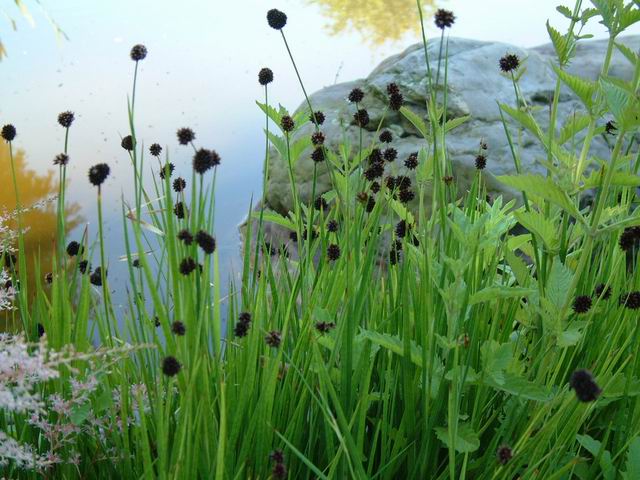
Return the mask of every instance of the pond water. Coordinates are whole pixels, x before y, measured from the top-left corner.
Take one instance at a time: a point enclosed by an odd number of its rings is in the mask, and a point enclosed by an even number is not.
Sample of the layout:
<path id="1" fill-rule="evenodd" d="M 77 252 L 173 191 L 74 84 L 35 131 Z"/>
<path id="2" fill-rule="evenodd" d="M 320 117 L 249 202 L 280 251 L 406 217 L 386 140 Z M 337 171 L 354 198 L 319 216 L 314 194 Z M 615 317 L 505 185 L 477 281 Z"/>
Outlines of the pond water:
<path id="1" fill-rule="evenodd" d="M 366 76 L 380 61 L 420 39 L 414 0 L 247 0 L 232 2 L 219 0 L 176 2 L 161 0 L 110 0 L 106 2 L 59 0 L 39 4 L 27 1 L 35 24 L 34 28 L 9 1 L 6 13 L 16 20 L 17 30 L 12 32 L 9 23 L 0 23 L 0 38 L 8 55 L 0 63 L 0 124 L 14 123 L 19 131 L 15 144 L 21 155 L 20 187 L 34 202 L 56 191 L 52 160 L 63 148 L 63 131 L 56 122 L 58 112 L 72 110 L 77 116 L 70 135 L 69 200 L 75 228 L 71 236 L 78 239 L 86 226 L 92 240 L 97 234 L 95 190 L 87 180 L 87 168 L 100 161 L 112 165 L 112 174 L 104 186 L 110 276 L 116 299 L 124 303 L 124 291 L 117 280 L 125 271 L 118 258 L 125 253 L 122 234 L 121 197 L 130 198 L 133 187 L 128 156 L 120 146 L 120 138 L 128 133 L 126 99 L 131 87 L 134 63 L 128 58 L 131 45 L 144 42 L 150 53 L 141 64 L 136 108 L 138 137 L 147 145 L 157 142 L 166 147 L 179 175 L 190 170 L 191 150 L 177 145 L 175 130 L 186 125 L 195 130 L 198 144 L 218 150 L 223 160 L 218 173 L 216 234 L 223 265 L 223 279 L 239 269 L 239 241 L 237 226 L 247 213 L 251 201 L 260 198 L 264 144 L 262 129 L 264 119 L 254 102 L 263 95 L 256 76 L 260 67 L 269 66 L 276 73 L 269 97 L 293 110 L 301 103 L 302 95 L 279 34 L 268 27 L 264 16 L 269 8 L 281 8 L 289 17 L 286 33 L 309 93 L 332 83 Z M 548 17 L 560 29 L 567 23 L 555 10 L 556 0 L 456 0 L 424 3 L 429 36 L 438 35 L 430 17 L 435 7 L 451 8 L 458 17 L 451 35 L 531 46 L 547 42 L 545 23 Z M 51 247 L 55 221 L 51 209 L 33 217 L 30 246 L 46 253 Z M 1 207 L 13 208 L 13 190 L 7 176 L 7 151 L 3 144 L 0 151 Z M 49 17 L 60 26 L 68 38 L 56 40 Z M 601 38 L 605 31 L 592 27 L 591 31 Z"/>

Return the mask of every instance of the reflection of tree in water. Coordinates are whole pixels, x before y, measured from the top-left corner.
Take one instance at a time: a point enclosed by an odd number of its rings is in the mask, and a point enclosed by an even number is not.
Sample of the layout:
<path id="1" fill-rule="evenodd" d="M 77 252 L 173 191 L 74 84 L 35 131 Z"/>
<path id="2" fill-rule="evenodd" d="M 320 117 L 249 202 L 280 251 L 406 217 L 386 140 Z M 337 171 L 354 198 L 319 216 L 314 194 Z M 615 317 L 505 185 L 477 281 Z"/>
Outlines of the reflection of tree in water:
<path id="1" fill-rule="evenodd" d="M 375 45 L 390 41 L 400 40 L 408 32 L 418 32 L 420 28 L 418 11 L 414 0 L 307 0 L 312 4 L 318 4 L 322 9 L 324 15 L 330 19 L 332 23 L 330 27 L 332 33 L 337 34 L 352 29 L 362 34 L 368 42 Z M 422 0 L 423 13 L 427 22 L 433 10 L 433 0 Z"/>
<path id="2" fill-rule="evenodd" d="M 28 274 L 28 283 L 33 286 L 35 270 L 34 265 L 37 257 L 40 256 L 40 264 L 43 274 L 51 269 L 55 244 L 57 218 L 56 213 L 56 201 L 46 202 L 46 200 L 57 195 L 58 191 L 58 175 L 51 171 L 41 174 L 27 168 L 24 150 L 14 150 L 14 158 L 17 181 L 23 208 L 27 210 L 23 215 L 23 226 L 28 229 L 24 237 Z M 0 146 L 0 185 L 0 213 L 9 213 L 15 210 L 16 206 L 15 192 L 12 177 L 8 145 L 3 142 Z M 78 214 L 80 205 L 73 204 L 66 207 L 67 231 L 78 225 L 81 220 Z M 38 208 L 28 208 L 39 203 L 43 204 Z M 0 321 L 0 331 L 3 329 Z M 16 227 L 15 222 L 11 227 Z"/>

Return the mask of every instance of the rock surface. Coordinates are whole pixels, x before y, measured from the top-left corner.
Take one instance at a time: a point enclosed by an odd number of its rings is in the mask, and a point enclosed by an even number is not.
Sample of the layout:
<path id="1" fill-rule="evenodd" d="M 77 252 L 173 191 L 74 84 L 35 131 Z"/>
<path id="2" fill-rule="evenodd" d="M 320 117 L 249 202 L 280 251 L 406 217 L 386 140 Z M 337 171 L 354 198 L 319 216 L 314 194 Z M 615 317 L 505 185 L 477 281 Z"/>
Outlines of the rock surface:
<path id="1" fill-rule="evenodd" d="M 507 53 L 512 53 L 525 60 L 526 71 L 520 81 L 521 92 L 529 104 L 543 107 L 536 115 L 542 126 L 548 125 L 549 104 L 557 81 L 551 66 L 556 56 L 551 44 L 529 49 L 520 48 L 509 44 L 450 38 L 448 68 L 448 119 L 471 114 L 471 120 L 447 134 L 447 148 L 452 162 L 454 177 L 460 189 L 467 189 L 475 172 L 475 160 L 481 138 L 489 145 L 487 167 L 484 172 L 489 193 L 513 195 L 493 177 L 514 172 L 513 162 L 496 101 L 515 105 L 514 89 L 510 78 L 501 73 L 497 62 Z M 311 95 L 310 100 L 314 110 L 322 110 L 328 118 L 322 127 L 328 148 L 334 149 L 345 134 L 357 145 L 358 128 L 352 124 L 354 106 L 346 101 L 347 94 L 357 85 L 366 93 L 362 105 L 368 110 L 371 120 L 364 135 L 364 146 L 373 141 L 376 129 L 387 103 L 386 84 L 395 82 L 403 93 L 406 106 L 424 118 L 427 83 L 425 60 L 422 44 L 416 44 L 382 62 L 367 78 L 327 87 Z M 412 174 L 403 166 L 404 158 L 426 145 L 415 129 L 399 112 L 388 112 L 382 127 L 393 131 L 394 139 L 391 145 L 398 150 L 398 158 L 385 174 Z M 291 192 L 286 162 L 273 149 L 271 153 L 266 206 L 286 215 L 292 207 Z M 568 72 L 597 80 L 606 51 L 607 40 L 579 42 Z M 525 132 L 520 141 L 523 171 L 534 173 L 545 170 L 538 161 L 546 156 L 537 141 Z M 313 166 L 310 148 L 296 164 L 295 173 L 299 193 L 304 201 L 309 201 L 312 192 Z M 562 89 L 558 125 L 580 108 L 580 104 L 569 90 Z M 610 75 L 628 79 L 634 74 L 631 64 L 616 50 L 612 58 Z M 330 189 L 330 178 L 322 163 L 318 171 L 316 193 L 322 193 Z M 605 139 L 598 136 L 593 143 L 591 153 L 607 159 L 609 147 Z M 435 73 L 440 45 L 438 40 L 429 43 L 428 49 L 431 68 Z M 626 36 L 617 40 L 636 51 L 640 48 L 640 36 Z M 311 135 L 314 126 L 309 123 L 297 130 L 293 139 Z M 298 109 L 306 109 L 306 101 Z"/>

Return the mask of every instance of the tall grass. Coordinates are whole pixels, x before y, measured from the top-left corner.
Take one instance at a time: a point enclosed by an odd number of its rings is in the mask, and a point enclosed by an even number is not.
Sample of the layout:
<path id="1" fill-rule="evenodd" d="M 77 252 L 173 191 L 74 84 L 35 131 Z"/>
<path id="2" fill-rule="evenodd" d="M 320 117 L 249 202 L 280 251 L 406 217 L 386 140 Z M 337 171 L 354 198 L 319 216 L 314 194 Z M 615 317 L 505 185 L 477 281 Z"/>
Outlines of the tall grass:
<path id="1" fill-rule="evenodd" d="M 404 107 L 397 86 L 389 86 L 389 108 L 397 110 L 425 136 L 412 180 L 401 176 L 387 182 L 379 144 L 362 142 L 367 98 L 354 94 L 354 115 L 361 132 L 357 146 L 344 139 L 337 151 L 320 145 L 323 159 L 313 170 L 327 169 L 333 188 L 317 201 L 315 180 L 310 199 L 302 198 L 294 180 L 297 161 L 311 152 L 311 139 L 293 140 L 295 132 L 309 120 L 323 131 L 286 38 L 282 14 L 270 12 L 270 24 L 280 30 L 309 107 L 293 114 L 271 107 L 265 82 L 266 137 L 290 172 L 293 210 L 284 216 L 261 207 L 251 213 L 245 233 L 242 279 L 222 299 L 217 251 L 208 236 L 214 233 L 216 172 L 222 165 L 214 151 L 199 148 L 183 130 L 179 142 L 194 150 L 194 171 L 185 188 L 175 188 L 167 156 L 150 169 L 142 139 L 136 137 L 135 90 L 145 86 L 138 74 L 139 46 L 128 107 L 135 199 L 123 201 L 122 214 L 128 272 L 129 310 L 118 319 L 109 296 L 108 264 L 101 230 L 84 235 L 84 251 L 76 258 L 67 258 L 59 244 L 51 286 L 35 283 L 33 300 L 26 296 L 25 253 L 19 248 L 20 293 L 15 304 L 25 333 L 34 341 L 40 324 L 52 349 L 73 345 L 78 352 L 90 352 L 94 336 L 113 352 L 125 348 L 128 357 L 102 368 L 80 356 L 57 379 L 42 383 L 39 391 L 49 408 L 36 413 L 4 409 L 0 419 L 3 433 L 35 451 L 33 462 L 11 460 L 9 441 L 0 436 L 0 461 L 8 478 L 282 478 L 587 479 L 640 478 L 640 278 L 637 260 L 640 226 L 635 189 L 640 185 L 638 144 L 640 63 L 637 54 L 615 41 L 625 28 L 640 20 L 638 5 L 617 0 L 592 0 L 591 8 L 558 9 L 571 20 L 565 35 L 548 27 L 558 58 L 554 66 L 558 79 L 550 109 L 550 128 L 538 126 L 517 82 L 524 71 L 520 59 L 505 56 L 500 65 L 515 85 L 513 102 L 499 105 L 517 173 L 497 179 L 521 193 L 522 202 L 487 199 L 482 170 L 491 154 L 479 140 L 478 171 L 468 192 L 457 190 L 446 144 L 447 133 L 467 119 L 447 120 L 447 29 L 454 20 L 444 11 L 435 13 L 443 32 L 436 72 L 431 70 L 423 34 L 428 73 L 427 119 Z M 585 23 L 599 21 L 611 32 L 599 80 L 590 81 L 566 72 Z M 526 129 L 547 151 L 547 175 L 534 175 L 521 170 L 519 136 Z M 557 113 L 562 87 L 570 88 L 584 104 L 584 112 L 560 125 Z M 635 77 L 628 82 L 608 76 L 612 51 L 617 49 L 635 66 Z M 614 142 L 608 159 L 590 156 L 590 142 L 602 133 Z M 292 232 L 288 245 L 273 245 L 265 235 L 265 221 Z M 100 274 L 80 270 L 80 261 L 94 258 L 100 257 Z M 67 240 L 62 214 L 57 238 Z"/>

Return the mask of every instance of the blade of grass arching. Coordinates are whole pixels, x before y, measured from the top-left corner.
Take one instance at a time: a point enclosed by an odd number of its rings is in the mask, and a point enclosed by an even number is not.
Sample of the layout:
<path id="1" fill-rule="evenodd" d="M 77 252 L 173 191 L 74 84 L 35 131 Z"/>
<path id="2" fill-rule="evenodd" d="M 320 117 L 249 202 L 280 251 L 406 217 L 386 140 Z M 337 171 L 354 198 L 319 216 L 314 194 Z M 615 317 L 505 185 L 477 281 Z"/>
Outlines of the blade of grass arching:
<path id="1" fill-rule="evenodd" d="M 287 446 L 312 472 L 316 475 L 318 479 L 328 479 L 313 463 L 292 444 L 279 432 L 276 429 L 275 433 Z"/>

